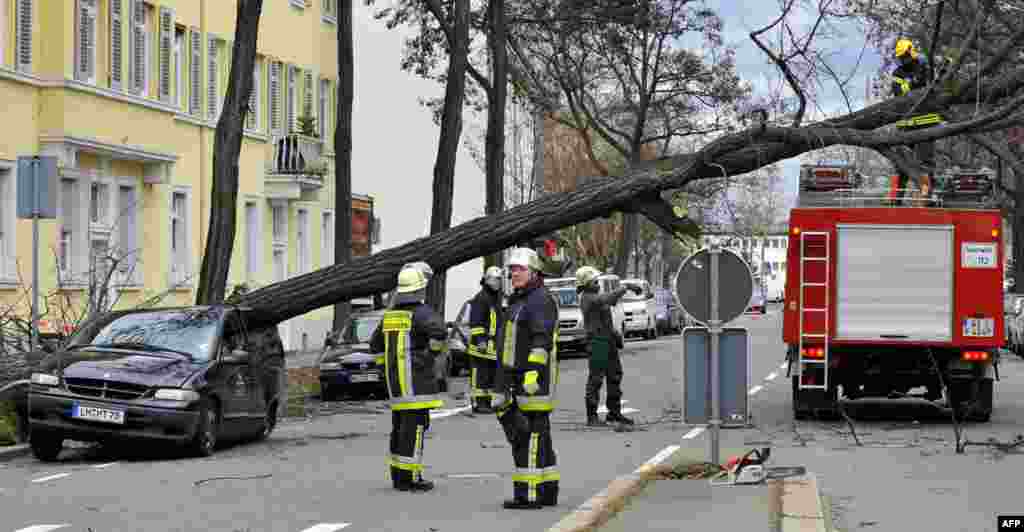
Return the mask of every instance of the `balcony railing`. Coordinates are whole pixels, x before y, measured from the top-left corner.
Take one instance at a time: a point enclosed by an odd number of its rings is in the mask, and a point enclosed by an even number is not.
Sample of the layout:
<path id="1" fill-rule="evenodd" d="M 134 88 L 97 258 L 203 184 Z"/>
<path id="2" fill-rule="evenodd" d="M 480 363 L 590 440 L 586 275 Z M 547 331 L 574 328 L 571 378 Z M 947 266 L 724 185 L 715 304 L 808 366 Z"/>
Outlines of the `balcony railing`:
<path id="1" fill-rule="evenodd" d="M 273 138 L 271 156 L 267 164 L 267 176 L 274 178 L 289 176 L 304 184 L 317 188 L 321 187 L 328 168 L 323 155 L 323 145 L 321 140 L 296 134 L 291 134 Z"/>

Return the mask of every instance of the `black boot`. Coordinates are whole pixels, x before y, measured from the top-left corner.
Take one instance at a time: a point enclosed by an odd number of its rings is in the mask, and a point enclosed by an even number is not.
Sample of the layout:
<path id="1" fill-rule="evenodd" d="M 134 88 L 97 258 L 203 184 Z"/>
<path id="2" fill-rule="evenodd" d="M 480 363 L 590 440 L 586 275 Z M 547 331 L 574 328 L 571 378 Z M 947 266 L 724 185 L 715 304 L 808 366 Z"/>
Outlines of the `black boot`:
<path id="1" fill-rule="evenodd" d="M 596 406 L 587 405 L 587 426 L 605 426 L 605 424 L 600 418 L 597 413 Z"/>
<path id="2" fill-rule="evenodd" d="M 622 415 L 622 414 L 617 412 L 615 413 L 609 413 L 606 417 L 606 421 L 612 423 L 616 423 L 626 425 L 633 425 L 634 421 L 631 419 Z"/>
<path id="3" fill-rule="evenodd" d="M 503 506 L 506 509 L 540 509 L 544 506 L 539 502 L 531 502 L 524 500 L 514 498 L 504 501 Z"/>
<path id="4" fill-rule="evenodd" d="M 413 481 L 406 483 L 396 484 L 395 489 L 408 492 L 426 492 L 432 490 L 434 487 L 434 482 L 421 479 L 419 480 Z"/>

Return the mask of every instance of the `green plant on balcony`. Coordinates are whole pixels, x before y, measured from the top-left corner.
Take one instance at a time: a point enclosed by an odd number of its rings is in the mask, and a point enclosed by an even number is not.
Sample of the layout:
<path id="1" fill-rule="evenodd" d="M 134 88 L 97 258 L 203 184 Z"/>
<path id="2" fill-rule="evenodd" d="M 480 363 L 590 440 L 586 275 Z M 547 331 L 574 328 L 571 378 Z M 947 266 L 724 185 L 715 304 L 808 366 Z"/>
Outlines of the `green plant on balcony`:
<path id="1" fill-rule="evenodd" d="M 304 136 L 315 138 L 319 138 L 319 135 L 316 129 L 316 118 L 307 113 L 297 118 L 298 125 L 297 132 Z"/>

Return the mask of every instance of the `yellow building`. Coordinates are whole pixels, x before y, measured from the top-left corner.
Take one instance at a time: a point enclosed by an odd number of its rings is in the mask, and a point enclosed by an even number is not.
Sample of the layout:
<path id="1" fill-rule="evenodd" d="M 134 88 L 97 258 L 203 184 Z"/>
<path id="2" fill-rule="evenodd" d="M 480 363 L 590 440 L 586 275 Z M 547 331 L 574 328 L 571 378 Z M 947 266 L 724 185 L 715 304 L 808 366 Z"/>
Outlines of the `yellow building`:
<path id="1" fill-rule="evenodd" d="M 56 155 L 59 161 L 58 218 L 40 222 L 40 293 L 48 297 L 50 321 L 58 320 L 57 301 L 72 301 L 80 309 L 102 294 L 122 308 L 163 296 L 159 305 L 192 304 L 208 227 L 215 125 L 224 100 L 233 44 L 236 2 L 227 0 L 0 0 L 0 98 L 4 127 L 0 128 L 0 308 L 14 305 L 27 314 L 32 254 L 32 222 L 16 218 L 16 157 L 24 155 Z M 256 81 L 239 162 L 238 228 L 228 290 L 241 282 L 256 288 L 333 262 L 333 125 L 337 82 L 335 0 L 264 0 L 254 77 Z M 331 318 L 326 308 L 281 326 L 288 348 L 320 344 Z M 108 290 L 96 290 L 96 281 L 112 271 Z M 312 128 L 299 128 L 302 115 L 316 118 Z"/>

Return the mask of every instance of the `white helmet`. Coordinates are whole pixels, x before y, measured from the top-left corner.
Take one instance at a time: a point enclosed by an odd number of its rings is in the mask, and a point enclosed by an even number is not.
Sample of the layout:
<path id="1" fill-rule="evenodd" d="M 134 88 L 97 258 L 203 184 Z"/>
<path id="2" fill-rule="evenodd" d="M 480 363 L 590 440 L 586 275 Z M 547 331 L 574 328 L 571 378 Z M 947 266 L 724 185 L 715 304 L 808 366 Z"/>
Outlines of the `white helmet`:
<path id="1" fill-rule="evenodd" d="M 401 294 L 416 292 L 425 289 L 429 282 L 432 272 L 427 265 L 427 272 L 420 265 L 425 265 L 425 263 L 411 263 L 403 266 L 398 275 L 398 281 L 397 292 Z"/>
<path id="2" fill-rule="evenodd" d="M 533 249 L 525 248 L 514 248 L 510 254 L 509 266 L 517 265 L 526 267 L 536 272 L 540 272 L 542 268 L 538 254 Z"/>
<path id="3" fill-rule="evenodd" d="M 576 270 L 576 287 L 584 287 L 595 281 L 601 274 L 599 270 L 591 266 L 582 266 Z"/>

